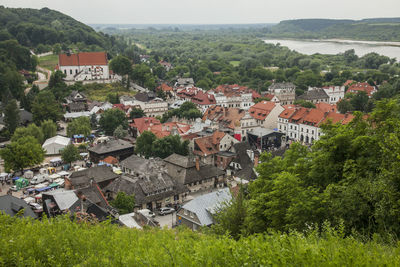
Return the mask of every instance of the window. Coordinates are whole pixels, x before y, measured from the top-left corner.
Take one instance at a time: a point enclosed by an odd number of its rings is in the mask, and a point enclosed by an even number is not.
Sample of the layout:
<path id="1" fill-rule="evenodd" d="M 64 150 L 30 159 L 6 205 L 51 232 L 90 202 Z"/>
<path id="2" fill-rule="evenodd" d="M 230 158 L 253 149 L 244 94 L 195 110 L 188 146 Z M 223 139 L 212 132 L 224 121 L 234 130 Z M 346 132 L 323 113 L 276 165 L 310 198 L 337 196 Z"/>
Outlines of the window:
<path id="1" fill-rule="evenodd" d="M 72 69 L 70 69 L 70 73 L 72 76 Z"/>
<path id="2" fill-rule="evenodd" d="M 75 68 L 75 74 L 79 73 L 78 72 L 77 68 L 76 70 Z"/>
<path id="3" fill-rule="evenodd" d="M 314 134 L 314 130 L 312 130 L 312 134 Z"/>
<path id="4" fill-rule="evenodd" d="M 66 70 L 64 70 L 64 74 L 67 74 Z"/>

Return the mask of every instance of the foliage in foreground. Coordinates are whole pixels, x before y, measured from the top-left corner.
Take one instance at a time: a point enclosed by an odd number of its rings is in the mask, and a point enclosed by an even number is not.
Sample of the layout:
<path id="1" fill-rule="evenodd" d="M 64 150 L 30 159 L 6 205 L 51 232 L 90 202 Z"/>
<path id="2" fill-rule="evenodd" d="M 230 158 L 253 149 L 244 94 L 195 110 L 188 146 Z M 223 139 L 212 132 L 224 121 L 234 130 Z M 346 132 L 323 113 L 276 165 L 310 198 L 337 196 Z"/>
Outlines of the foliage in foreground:
<path id="1" fill-rule="evenodd" d="M 312 232 L 307 237 L 298 233 L 285 234 L 273 233 L 266 235 L 258 235 L 240 239 L 236 241 L 225 236 L 220 237 L 196 233 L 186 229 L 165 230 L 149 229 L 143 231 L 119 227 L 108 223 L 96 225 L 80 224 L 72 222 L 68 219 L 60 217 L 53 220 L 33 221 L 29 219 L 22 219 L 0 216 L 0 264 L 4 266 L 70 266 L 78 264 L 82 266 L 234 266 L 252 265 L 299 266 L 384 265 L 391 266 L 397 265 L 400 260 L 399 246 L 382 245 L 375 241 L 363 243 L 353 238 L 343 238 L 340 233 L 328 228 L 322 235 Z"/>

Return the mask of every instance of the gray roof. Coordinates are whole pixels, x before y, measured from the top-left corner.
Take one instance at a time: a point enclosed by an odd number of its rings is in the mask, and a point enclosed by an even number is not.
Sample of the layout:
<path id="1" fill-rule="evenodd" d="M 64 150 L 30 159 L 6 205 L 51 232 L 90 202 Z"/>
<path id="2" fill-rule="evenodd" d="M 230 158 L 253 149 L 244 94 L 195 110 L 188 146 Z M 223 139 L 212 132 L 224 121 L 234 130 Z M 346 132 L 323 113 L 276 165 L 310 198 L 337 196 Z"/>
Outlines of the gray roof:
<path id="1" fill-rule="evenodd" d="M 197 197 L 183 206 L 182 208 L 191 212 L 195 213 L 201 224 L 201 225 L 206 226 L 213 224 L 213 220 L 212 215 L 221 207 L 226 203 L 227 205 L 231 201 L 232 197 L 228 187 L 214 192 L 210 193 Z"/>
<path id="2" fill-rule="evenodd" d="M 312 100 L 325 99 L 329 99 L 329 97 L 325 91 L 324 89 L 313 89 L 315 90 L 311 90 L 304 92 L 304 94 L 299 96 L 298 99 L 305 100 Z"/>
<path id="3" fill-rule="evenodd" d="M 233 174 L 237 177 L 247 180 L 255 180 L 257 177 L 253 167 L 254 165 L 247 152 L 247 150 L 251 150 L 250 144 L 247 142 L 241 142 L 233 145 L 235 151 L 237 155 L 233 162 L 240 164 L 240 165 L 242 169 Z"/>
<path id="4" fill-rule="evenodd" d="M 82 188 L 87 187 L 90 183 L 90 179 L 93 178 L 96 183 L 100 183 L 106 181 L 115 179 L 120 176 L 118 175 L 112 171 L 112 168 L 105 165 L 101 165 L 103 166 L 98 166 L 86 169 L 81 171 L 73 172 L 68 178 L 73 186 L 76 188 Z"/>
<path id="5" fill-rule="evenodd" d="M 57 189 L 57 190 L 46 192 L 41 195 L 48 195 L 53 196 L 53 198 L 60 210 L 62 211 L 70 208 L 78 199 L 74 191 L 62 189 Z"/>
<path id="6" fill-rule="evenodd" d="M 112 140 L 98 144 L 95 146 L 88 149 L 90 151 L 88 152 L 93 152 L 97 154 L 104 154 L 116 151 L 127 149 L 131 148 L 132 150 L 134 146 L 129 142 L 119 139 L 115 139 L 117 140 Z"/>
<path id="7" fill-rule="evenodd" d="M 193 78 L 180 78 L 178 79 L 177 80 L 177 86 L 182 86 L 194 84 L 194 82 Z"/>
<path id="8" fill-rule="evenodd" d="M 195 162 L 188 157 L 177 154 L 175 154 L 175 153 L 164 159 L 164 161 L 177 165 L 184 168 L 189 168 L 195 166 Z"/>
<path id="9" fill-rule="evenodd" d="M 84 111 L 86 109 L 85 104 L 86 103 L 80 102 L 73 102 L 69 104 L 69 108 L 71 112 L 72 110 L 72 112 L 77 110 L 82 111 Z"/>
<path id="10" fill-rule="evenodd" d="M 134 173 L 139 175 L 152 174 L 158 173 L 160 171 L 165 169 L 166 165 L 160 158 L 148 159 L 143 158 L 136 155 L 132 155 L 119 163 L 122 169 L 127 168 L 133 171 L 134 171 Z"/>
<path id="11" fill-rule="evenodd" d="M 32 113 L 29 112 L 23 109 L 21 109 L 20 112 L 20 122 L 22 123 L 31 122 L 33 121 L 33 117 Z"/>
<path id="12" fill-rule="evenodd" d="M 297 87 L 292 83 L 275 83 L 268 87 L 269 90 L 274 89 L 292 89 Z"/>
<path id="13" fill-rule="evenodd" d="M 3 195 L 5 196 L 0 196 L 0 211 L 11 216 L 15 216 L 21 209 L 24 209 L 23 217 L 28 217 L 37 218 L 37 216 L 35 213 L 25 201 L 19 198 L 9 195 Z"/>

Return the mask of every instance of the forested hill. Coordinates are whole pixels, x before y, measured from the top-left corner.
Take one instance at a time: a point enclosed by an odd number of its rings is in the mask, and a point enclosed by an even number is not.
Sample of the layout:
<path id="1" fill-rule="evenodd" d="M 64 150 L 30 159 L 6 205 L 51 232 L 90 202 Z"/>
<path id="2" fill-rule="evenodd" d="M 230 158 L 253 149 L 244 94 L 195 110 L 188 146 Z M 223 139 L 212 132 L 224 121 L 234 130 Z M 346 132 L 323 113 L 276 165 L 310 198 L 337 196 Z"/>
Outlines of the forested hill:
<path id="1" fill-rule="evenodd" d="M 400 18 L 371 18 L 373 19 L 353 20 L 314 19 L 285 20 L 274 26 L 269 29 L 269 35 L 272 35 L 276 37 L 311 38 L 345 38 L 365 40 L 384 41 L 400 41 Z"/>
<path id="2" fill-rule="evenodd" d="M 87 46 L 93 45 L 104 49 L 112 45 L 109 37 L 101 33 L 98 33 L 88 26 L 66 15 L 56 11 L 45 8 L 39 10 L 35 9 L 21 8 L 6 8 L 0 5 L 0 41 L 8 40 L 13 38 L 17 39 L 20 44 L 29 47 L 34 48 L 41 44 L 44 45 L 53 45 L 57 43 L 68 45 L 74 43 L 81 43 Z"/>

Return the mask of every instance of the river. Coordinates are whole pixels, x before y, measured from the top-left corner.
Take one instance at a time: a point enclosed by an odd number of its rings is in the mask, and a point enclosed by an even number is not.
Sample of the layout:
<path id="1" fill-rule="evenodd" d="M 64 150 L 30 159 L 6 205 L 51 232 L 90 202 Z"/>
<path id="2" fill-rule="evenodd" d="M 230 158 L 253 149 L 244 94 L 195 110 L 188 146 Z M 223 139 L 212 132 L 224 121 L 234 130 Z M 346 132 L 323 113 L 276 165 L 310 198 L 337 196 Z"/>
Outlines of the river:
<path id="1" fill-rule="evenodd" d="M 268 40 L 264 40 L 265 43 L 269 43 L 274 44 L 280 43 L 281 46 L 285 46 L 292 50 L 305 54 L 310 55 L 317 53 L 324 54 L 336 54 L 345 52 L 346 50 L 353 49 L 358 56 L 362 56 L 368 53 L 375 52 L 379 54 L 383 55 L 400 60 L 400 42 L 380 42 L 364 41 L 342 40 L 296 40 L 274 39 L 270 39 Z"/>

